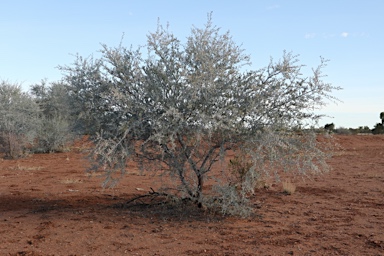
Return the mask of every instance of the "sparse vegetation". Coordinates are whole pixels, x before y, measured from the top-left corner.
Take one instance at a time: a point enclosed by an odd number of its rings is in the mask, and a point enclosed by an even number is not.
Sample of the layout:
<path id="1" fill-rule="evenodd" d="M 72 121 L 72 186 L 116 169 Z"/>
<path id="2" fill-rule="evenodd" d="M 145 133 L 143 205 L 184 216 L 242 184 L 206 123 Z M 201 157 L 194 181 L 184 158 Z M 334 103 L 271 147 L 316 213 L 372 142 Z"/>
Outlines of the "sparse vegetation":
<path id="1" fill-rule="evenodd" d="M 372 131 L 373 134 L 384 134 L 384 128 L 383 124 L 379 123 L 377 123 L 374 127 Z"/>
<path id="2" fill-rule="evenodd" d="M 32 94 L 41 111 L 40 117 L 40 126 L 37 133 L 36 144 L 33 150 L 38 153 L 57 152 L 62 152 L 68 150 L 68 144 L 74 140 L 75 136 L 75 127 L 76 117 L 72 115 L 73 107 L 71 104 L 69 93 L 65 84 L 61 83 L 52 83 L 49 87 L 44 79 L 40 84 L 32 85 L 31 90 Z"/>
<path id="3" fill-rule="evenodd" d="M 20 85 L 10 83 L 6 81 L 1 81 L 0 84 L 0 152 L 4 153 L 6 158 L 11 158 L 15 159 L 24 156 L 31 149 L 36 137 L 39 125 L 39 115 L 40 111 L 38 106 L 29 94 L 22 92 Z"/>
<path id="4" fill-rule="evenodd" d="M 337 134 L 344 135 L 349 135 L 353 134 L 353 129 L 349 128 L 342 127 L 339 127 L 333 131 Z"/>
<path id="5" fill-rule="evenodd" d="M 349 135 L 366 134 L 372 134 L 372 130 L 367 126 L 360 126 L 357 128 L 351 128 L 339 127 L 334 129 L 334 133 L 336 134 L 345 135 Z"/>
<path id="6" fill-rule="evenodd" d="M 28 166 L 20 165 L 18 162 L 16 166 L 9 167 L 10 170 L 25 171 L 39 171 L 45 167 L 39 166 Z"/>
<path id="7" fill-rule="evenodd" d="M 360 133 L 364 134 L 371 133 L 372 133 L 371 129 L 367 126 L 359 126 L 357 130 L 359 134 Z"/>
<path id="8" fill-rule="evenodd" d="M 60 183 L 65 184 L 74 184 L 83 183 L 83 180 L 81 179 L 75 178 L 77 179 L 73 178 L 67 178 L 62 180 L 61 179 Z"/>
<path id="9" fill-rule="evenodd" d="M 235 184 L 235 186 L 237 186 L 241 187 L 241 184 L 243 184 L 247 176 L 253 165 L 248 156 L 248 157 L 243 154 L 236 156 L 232 159 L 229 160 L 229 165 L 230 173 L 233 174 L 229 177 L 234 177 L 234 180 L 229 182 L 231 184 Z"/>

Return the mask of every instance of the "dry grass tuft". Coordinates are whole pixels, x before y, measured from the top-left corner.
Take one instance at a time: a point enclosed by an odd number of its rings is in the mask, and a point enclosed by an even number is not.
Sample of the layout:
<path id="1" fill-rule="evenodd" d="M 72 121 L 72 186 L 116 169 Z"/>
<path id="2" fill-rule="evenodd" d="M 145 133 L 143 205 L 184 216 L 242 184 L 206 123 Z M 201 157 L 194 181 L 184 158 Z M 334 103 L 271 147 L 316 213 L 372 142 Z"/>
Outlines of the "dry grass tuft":
<path id="1" fill-rule="evenodd" d="M 44 168 L 45 167 L 39 166 L 22 166 L 19 164 L 17 164 L 17 166 L 10 167 L 8 168 L 9 170 L 26 171 L 38 171 Z"/>
<path id="2" fill-rule="evenodd" d="M 283 192 L 287 194 L 287 195 L 291 195 L 291 194 L 295 193 L 296 189 L 296 185 L 295 185 L 289 180 L 285 180 L 287 181 L 283 181 L 282 184 L 283 188 Z"/>
<path id="3" fill-rule="evenodd" d="M 79 179 L 74 179 L 66 178 L 68 179 L 64 179 L 60 181 L 60 183 L 65 184 L 74 184 L 83 183 L 83 180 Z"/>

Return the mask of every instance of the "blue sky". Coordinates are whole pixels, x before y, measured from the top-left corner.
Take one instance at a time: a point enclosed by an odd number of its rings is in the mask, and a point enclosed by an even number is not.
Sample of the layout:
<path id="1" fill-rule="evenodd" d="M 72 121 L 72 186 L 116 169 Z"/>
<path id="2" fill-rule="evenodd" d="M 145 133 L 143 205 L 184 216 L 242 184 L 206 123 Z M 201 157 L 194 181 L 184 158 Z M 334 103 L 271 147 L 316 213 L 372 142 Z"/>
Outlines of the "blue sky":
<path id="1" fill-rule="evenodd" d="M 281 57 L 284 50 L 299 54 L 301 62 L 311 68 L 319 64 L 320 56 L 330 60 L 324 72 L 328 75 L 325 80 L 336 86 L 340 86 L 344 89 L 334 93 L 342 101 L 337 104 L 331 103 L 320 112 L 334 117 L 323 119 L 319 124 L 334 122 L 337 127 L 349 127 L 368 126 L 372 128 L 379 120 L 379 113 L 384 111 L 384 49 L 384 1 L 380 0 L 355 1 L 351 0 L 294 0 L 290 1 L 244 0 L 189 0 L 142 0 L 138 1 L 122 0 L 32 0 L 2 0 L 0 4 L 0 79 L 22 84 L 25 90 L 46 77 L 50 82 L 58 80 L 63 76 L 57 68 L 58 65 L 68 65 L 74 61 L 74 54 L 78 53 L 83 56 L 96 55 L 102 42 L 110 46 L 118 46 L 124 32 L 123 45 L 134 46 L 145 44 L 147 34 L 155 30 L 159 18 L 162 25 L 169 22 L 171 31 L 181 39 L 185 38 L 189 33 L 192 25 L 202 27 L 205 23 L 208 12 L 213 12 L 213 23 L 225 31 L 229 30 L 235 42 L 242 45 L 252 59 L 252 68 L 260 68 L 268 64 L 270 57 L 277 59 Z"/>

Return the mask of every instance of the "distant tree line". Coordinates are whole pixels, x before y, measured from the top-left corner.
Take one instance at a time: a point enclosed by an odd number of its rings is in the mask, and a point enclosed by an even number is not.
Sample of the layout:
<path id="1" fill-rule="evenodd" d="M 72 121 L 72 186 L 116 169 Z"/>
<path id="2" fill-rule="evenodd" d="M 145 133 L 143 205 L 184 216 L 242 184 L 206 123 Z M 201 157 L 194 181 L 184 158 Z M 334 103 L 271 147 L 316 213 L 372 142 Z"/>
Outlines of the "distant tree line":
<path id="1" fill-rule="evenodd" d="M 66 85 L 62 83 L 53 83 L 48 86 L 45 80 L 39 84 L 31 86 L 31 92 L 26 92 L 22 91 L 21 86 L 7 81 L 0 81 L 0 150 L 4 155 L 5 158 L 19 158 L 31 153 L 39 153 L 58 152 L 67 150 L 68 144 L 72 142 L 76 134 L 82 134 L 76 127 L 76 116 L 73 115 L 74 109 L 71 104 L 72 100 Z"/>
<path id="2" fill-rule="evenodd" d="M 374 127 L 372 131 L 373 134 L 384 134 L 384 112 L 381 112 L 380 115 L 381 123 L 377 123 Z"/>
<path id="3" fill-rule="evenodd" d="M 367 126 L 361 126 L 357 128 L 342 128 L 344 127 L 335 128 L 335 123 L 330 123 L 323 126 L 324 130 L 329 132 L 333 132 L 339 134 L 355 134 L 360 133 L 369 134 L 367 133 L 376 134 L 384 134 L 384 112 L 381 112 L 380 115 L 381 123 L 377 123 L 375 124 L 373 129 L 371 129 Z"/>

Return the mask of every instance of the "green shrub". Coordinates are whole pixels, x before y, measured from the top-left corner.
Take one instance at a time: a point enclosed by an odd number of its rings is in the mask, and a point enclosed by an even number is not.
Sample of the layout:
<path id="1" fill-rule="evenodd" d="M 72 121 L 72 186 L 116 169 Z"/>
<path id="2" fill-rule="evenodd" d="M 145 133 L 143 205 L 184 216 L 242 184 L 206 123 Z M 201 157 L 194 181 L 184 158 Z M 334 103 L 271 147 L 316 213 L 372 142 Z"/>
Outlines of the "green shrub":
<path id="1" fill-rule="evenodd" d="M 326 124 L 324 127 L 325 130 L 329 131 L 333 131 L 335 127 L 334 123 L 329 123 L 331 124 Z"/>
<path id="2" fill-rule="evenodd" d="M 373 134 L 384 134 L 384 128 L 383 124 L 379 123 L 377 123 L 374 127 L 372 131 Z"/>

